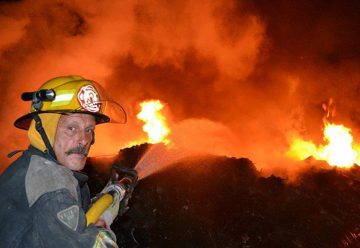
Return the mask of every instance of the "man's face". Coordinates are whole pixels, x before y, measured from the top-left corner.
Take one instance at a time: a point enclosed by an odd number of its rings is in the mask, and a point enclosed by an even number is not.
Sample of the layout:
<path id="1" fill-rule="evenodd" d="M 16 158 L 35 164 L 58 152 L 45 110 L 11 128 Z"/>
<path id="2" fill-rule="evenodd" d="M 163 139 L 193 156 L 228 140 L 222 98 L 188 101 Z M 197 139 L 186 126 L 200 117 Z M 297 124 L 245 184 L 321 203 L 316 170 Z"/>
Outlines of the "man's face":
<path id="1" fill-rule="evenodd" d="M 59 120 L 55 137 L 54 144 L 54 149 L 58 162 L 71 170 L 78 171 L 84 168 L 88 152 L 90 148 L 96 123 L 95 118 L 91 115 L 86 114 L 74 113 L 75 114 L 62 115 Z"/>

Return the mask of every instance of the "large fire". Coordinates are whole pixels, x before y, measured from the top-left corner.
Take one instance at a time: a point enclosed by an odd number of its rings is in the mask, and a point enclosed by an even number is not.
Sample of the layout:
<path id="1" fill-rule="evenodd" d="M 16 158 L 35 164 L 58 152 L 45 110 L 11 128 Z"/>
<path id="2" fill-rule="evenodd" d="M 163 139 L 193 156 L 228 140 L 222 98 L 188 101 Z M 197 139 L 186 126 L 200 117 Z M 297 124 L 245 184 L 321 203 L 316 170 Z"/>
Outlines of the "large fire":
<path id="1" fill-rule="evenodd" d="M 353 139 L 350 128 L 348 128 L 342 125 L 337 125 L 329 122 L 325 122 L 324 131 L 324 140 L 326 144 L 317 146 L 311 141 L 306 141 L 300 138 L 295 138 L 292 143 L 288 155 L 297 159 L 303 160 L 311 156 L 318 160 L 322 160 L 326 161 L 329 165 L 343 167 L 350 167 L 356 164 L 360 165 L 360 147 L 356 144 L 353 143 Z"/>
<path id="2" fill-rule="evenodd" d="M 143 129 L 148 135 L 148 142 L 152 144 L 159 143 L 169 144 L 170 142 L 167 137 L 170 133 L 170 130 L 167 124 L 165 117 L 161 111 L 164 106 L 159 100 L 151 100 L 149 101 L 145 101 L 140 104 L 141 110 L 138 114 L 137 118 L 145 122 Z"/>

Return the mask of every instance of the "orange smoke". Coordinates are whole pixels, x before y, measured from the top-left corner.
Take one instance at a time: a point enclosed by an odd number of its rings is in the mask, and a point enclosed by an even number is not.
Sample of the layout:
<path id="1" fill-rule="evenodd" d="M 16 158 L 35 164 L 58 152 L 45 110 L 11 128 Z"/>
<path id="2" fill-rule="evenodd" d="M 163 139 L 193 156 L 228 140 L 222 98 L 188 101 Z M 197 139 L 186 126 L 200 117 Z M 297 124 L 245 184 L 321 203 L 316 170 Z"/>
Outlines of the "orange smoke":
<path id="1" fill-rule="evenodd" d="M 35 90 L 48 79 L 62 75 L 77 74 L 99 82 L 108 91 L 112 98 L 124 106 L 129 117 L 126 125 L 101 124 L 96 129 L 96 142 L 93 148 L 94 154 L 113 154 L 133 141 L 146 141 L 137 117 L 137 103 L 145 99 L 161 99 L 171 106 L 171 113 L 178 122 L 199 120 L 195 128 L 181 134 L 189 147 L 194 142 L 193 133 L 210 134 L 206 137 L 199 135 L 199 142 L 206 147 L 215 146 L 204 138 L 210 138 L 224 145 L 226 154 L 246 156 L 254 161 L 258 167 L 274 167 L 284 160 L 283 151 L 288 149 L 287 137 L 289 133 L 300 132 L 305 128 L 312 137 L 318 133 L 317 123 L 323 115 L 318 110 L 319 104 L 330 96 L 341 100 L 338 110 L 345 116 L 345 122 L 354 127 L 358 125 L 360 114 L 357 102 L 359 93 L 360 44 L 358 35 L 360 18 L 354 0 L 347 2 L 337 0 L 330 2 L 322 0 L 310 5 L 302 1 L 243 1 L 145 1 L 50 1 L 38 0 L 36 6 L 30 1 L 2 1 L 0 5 L 0 78 L 2 89 L 0 111 L 1 115 L 0 130 L 6 130 L 0 137 L 0 171 L 11 162 L 5 155 L 14 149 L 26 149 L 28 143 L 25 132 L 13 128 L 13 120 L 29 111 L 30 105 L 21 101 L 20 96 L 22 92 Z M 216 135 L 209 131 L 213 126 Z M 284 167 L 288 168 L 289 164 L 284 162 Z M 171 130 L 175 132 L 175 122 Z M 221 126 L 219 135 L 217 125 Z"/>

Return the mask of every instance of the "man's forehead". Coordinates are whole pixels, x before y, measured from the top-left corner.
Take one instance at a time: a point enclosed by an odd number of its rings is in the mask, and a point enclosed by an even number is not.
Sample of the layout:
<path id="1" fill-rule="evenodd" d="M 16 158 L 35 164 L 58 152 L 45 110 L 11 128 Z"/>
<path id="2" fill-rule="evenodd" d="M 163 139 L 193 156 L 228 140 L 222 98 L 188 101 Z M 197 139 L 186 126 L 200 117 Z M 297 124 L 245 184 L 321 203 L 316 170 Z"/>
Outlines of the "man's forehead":
<path id="1" fill-rule="evenodd" d="M 77 122 L 75 123 L 90 125 L 95 125 L 96 123 L 95 118 L 93 115 L 81 113 L 69 113 L 65 114 L 62 114 L 60 121 L 64 123 Z"/>

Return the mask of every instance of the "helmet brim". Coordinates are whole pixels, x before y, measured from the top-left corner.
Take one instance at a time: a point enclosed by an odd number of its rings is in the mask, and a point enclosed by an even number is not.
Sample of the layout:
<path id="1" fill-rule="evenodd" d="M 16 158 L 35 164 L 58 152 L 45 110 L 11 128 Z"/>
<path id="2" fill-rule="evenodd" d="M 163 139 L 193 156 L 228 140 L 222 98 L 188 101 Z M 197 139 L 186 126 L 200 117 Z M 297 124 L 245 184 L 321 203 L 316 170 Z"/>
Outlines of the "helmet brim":
<path id="1" fill-rule="evenodd" d="M 90 112 L 82 111 L 41 111 L 37 112 L 29 113 L 17 119 L 14 123 L 15 127 L 25 130 L 28 130 L 32 121 L 34 114 L 48 113 L 63 114 L 67 114 L 76 113 L 87 114 L 91 115 L 95 117 L 96 125 L 104 123 L 110 122 L 110 118 L 107 116 L 103 114 Z M 123 123 L 126 123 L 126 116 L 125 114 L 125 119 Z"/>

